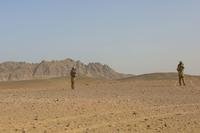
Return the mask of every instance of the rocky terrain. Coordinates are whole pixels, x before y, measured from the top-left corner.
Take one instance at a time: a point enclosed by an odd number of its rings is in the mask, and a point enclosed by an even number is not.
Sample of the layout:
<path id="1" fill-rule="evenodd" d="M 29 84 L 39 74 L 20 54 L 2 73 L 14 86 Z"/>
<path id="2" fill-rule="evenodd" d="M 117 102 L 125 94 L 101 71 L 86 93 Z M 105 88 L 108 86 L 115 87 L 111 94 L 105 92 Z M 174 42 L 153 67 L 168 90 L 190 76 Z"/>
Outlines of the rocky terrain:
<path id="1" fill-rule="evenodd" d="M 174 76 L 169 74 L 158 74 L 150 74 L 129 78 L 117 80 L 112 80 L 88 78 L 81 77 L 76 80 L 76 89 L 71 91 L 69 78 L 56 78 L 35 80 L 23 81 L 16 81 L 0 82 L 0 132 L 3 133 L 200 133 L 200 77 L 186 77 L 187 86 L 178 86 L 177 79 L 174 79 Z M 162 78 L 166 76 L 168 78 Z"/>
<path id="2" fill-rule="evenodd" d="M 122 78 L 127 76 L 127 75 L 119 73 L 115 71 L 107 65 L 103 65 L 99 63 L 91 63 L 87 64 L 87 65 L 79 61 L 75 61 L 71 59 L 64 59 L 66 60 L 54 61 L 43 61 L 39 63 L 35 63 L 17 62 L 5 62 L 0 64 L 0 81 L 7 81 L 20 80 L 41 79 L 46 79 L 50 78 L 57 77 L 69 76 L 70 71 L 73 66 L 76 66 L 78 72 L 78 76 L 97 78 L 116 79 Z"/>

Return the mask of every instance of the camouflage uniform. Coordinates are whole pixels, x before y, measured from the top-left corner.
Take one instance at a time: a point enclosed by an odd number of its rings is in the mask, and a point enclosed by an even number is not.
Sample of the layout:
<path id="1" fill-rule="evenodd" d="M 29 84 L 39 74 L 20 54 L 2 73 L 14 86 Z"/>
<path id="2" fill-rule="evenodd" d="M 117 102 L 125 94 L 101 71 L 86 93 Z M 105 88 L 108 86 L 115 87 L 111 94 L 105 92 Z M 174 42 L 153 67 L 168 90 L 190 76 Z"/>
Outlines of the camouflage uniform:
<path id="1" fill-rule="evenodd" d="M 179 80 L 179 84 L 181 87 L 183 81 L 183 85 L 185 85 L 184 76 L 184 68 L 185 68 L 183 63 L 181 62 L 180 62 L 177 67 L 178 74 Z"/>
<path id="2" fill-rule="evenodd" d="M 73 67 L 70 73 L 71 79 L 71 88 L 74 89 L 75 89 L 75 81 L 76 73 L 76 69 Z"/>

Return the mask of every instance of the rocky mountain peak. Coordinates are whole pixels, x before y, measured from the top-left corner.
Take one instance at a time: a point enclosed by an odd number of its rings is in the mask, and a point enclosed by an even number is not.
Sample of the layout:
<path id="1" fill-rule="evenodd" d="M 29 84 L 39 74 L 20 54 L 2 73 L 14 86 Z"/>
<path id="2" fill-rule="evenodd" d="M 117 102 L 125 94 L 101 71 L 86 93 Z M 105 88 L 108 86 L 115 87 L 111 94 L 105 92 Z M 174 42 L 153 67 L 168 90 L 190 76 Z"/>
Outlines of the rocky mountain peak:
<path id="1" fill-rule="evenodd" d="M 0 63 L 0 81 L 24 80 L 37 79 L 45 79 L 49 78 L 58 77 L 69 76 L 70 71 L 73 66 L 77 67 L 78 76 L 83 76 L 95 78 L 117 79 L 122 78 L 128 76 L 124 74 L 121 74 L 115 71 L 107 65 L 99 63 L 90 63 L 86 65 L 80 61 L 76 61 L 69 58 L 66 59 L 62 60 L 56 60 L 48 61 L 44 60 L 39 63 L 35 63 L 17 62 L 8 62 Z"/>

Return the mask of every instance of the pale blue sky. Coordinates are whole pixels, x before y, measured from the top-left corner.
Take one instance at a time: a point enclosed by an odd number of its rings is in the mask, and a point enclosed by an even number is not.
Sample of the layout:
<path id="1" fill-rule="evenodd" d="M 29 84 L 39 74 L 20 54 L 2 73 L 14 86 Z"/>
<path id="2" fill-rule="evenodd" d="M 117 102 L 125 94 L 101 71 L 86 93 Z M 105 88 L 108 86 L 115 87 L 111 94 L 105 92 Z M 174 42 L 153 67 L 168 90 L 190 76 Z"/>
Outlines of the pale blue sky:
<path id="1" fill-rule="evenodd" d="M 59 59 L 72 58 L 76 60 L 80 60 L 86 63 L 91 62 L 99 62 L 108 64 L 116 70 L 120 72 L 137 74 L 146 73 L 175 71 L 178 61 L 181 60 L 186 64 L 186 72 L 190 74 L 200 74 L 200 65 L 199 61 L 200 53 L 200 0 L 109 0 L 5 0 L 0 2 L 0 62 L 9 61 L 19 61 L 38 62 L 44 59 L 48 60 L 55 59 Z"/>

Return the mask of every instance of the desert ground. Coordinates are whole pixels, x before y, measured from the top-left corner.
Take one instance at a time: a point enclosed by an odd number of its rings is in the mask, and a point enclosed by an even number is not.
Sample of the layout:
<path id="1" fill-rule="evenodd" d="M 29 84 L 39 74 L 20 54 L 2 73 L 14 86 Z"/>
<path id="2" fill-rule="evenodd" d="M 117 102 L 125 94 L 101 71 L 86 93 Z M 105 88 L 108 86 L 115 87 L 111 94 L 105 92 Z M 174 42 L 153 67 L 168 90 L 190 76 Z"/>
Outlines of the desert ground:
<path id="1" fill-rule="evenodd" d="M 59 78 L 44 80 L 17 81 L 13 82 L 0 82 L 0 133 L 82 133 L 162 133 L 200 133 L 200 78 L 196 77 L 190 77 L 186 78 L 187 86 L 180 87 L 175 79 L 144 78 L 129 78 L 121 80 L 105 80 L 85 78 L 80 78 L 76 80 L 76 90 L 70 90 L 70 80 L 65 78 Z"/>

